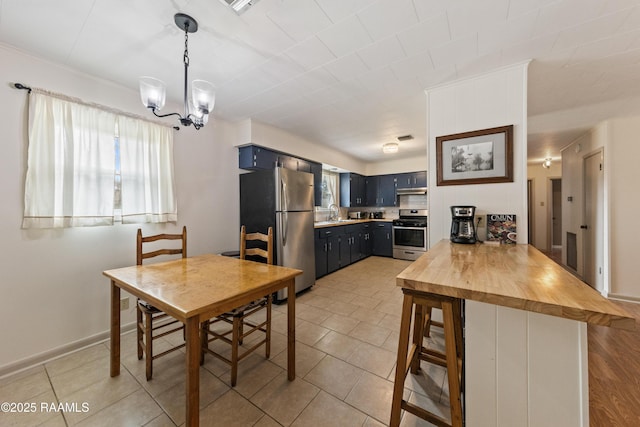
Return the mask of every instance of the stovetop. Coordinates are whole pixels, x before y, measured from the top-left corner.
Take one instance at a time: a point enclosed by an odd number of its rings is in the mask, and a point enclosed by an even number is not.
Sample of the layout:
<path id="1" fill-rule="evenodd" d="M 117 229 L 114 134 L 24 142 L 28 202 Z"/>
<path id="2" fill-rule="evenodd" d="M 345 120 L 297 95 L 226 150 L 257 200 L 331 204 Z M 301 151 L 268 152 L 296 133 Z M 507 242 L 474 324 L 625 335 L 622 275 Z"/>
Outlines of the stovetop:
<path id="1" fill-rule="evenodd" d="M 425 209 L 400 209 L 399 214 L 399 219 L 393 220 L 393 226 L 418 227 L 427 227 L 427 215 L 428 211 Z"/>

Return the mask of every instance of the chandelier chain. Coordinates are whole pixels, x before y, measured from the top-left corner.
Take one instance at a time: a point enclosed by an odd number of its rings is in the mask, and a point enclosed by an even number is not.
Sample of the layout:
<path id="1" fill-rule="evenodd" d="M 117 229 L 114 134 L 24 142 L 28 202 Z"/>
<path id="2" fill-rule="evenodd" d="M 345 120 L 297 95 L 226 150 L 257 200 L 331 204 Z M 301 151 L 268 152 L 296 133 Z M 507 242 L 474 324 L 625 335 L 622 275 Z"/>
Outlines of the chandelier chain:
<path id="1" fill-rule="evenodd" d="M 183 61 L 186 66 L 189 66 L 188 46 L 188 25 L 186 25 L 185 32 L 185 48 L 183 57 Z"/>

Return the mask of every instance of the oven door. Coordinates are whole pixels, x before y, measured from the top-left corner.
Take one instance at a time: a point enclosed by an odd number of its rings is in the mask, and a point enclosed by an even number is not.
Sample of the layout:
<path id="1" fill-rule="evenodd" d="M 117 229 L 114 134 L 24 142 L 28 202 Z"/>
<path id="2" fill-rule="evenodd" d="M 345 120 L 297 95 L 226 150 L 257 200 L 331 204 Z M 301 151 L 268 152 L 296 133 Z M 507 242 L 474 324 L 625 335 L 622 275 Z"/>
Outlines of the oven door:
<path id="1" fill-rule="evenodd" d="M 413 260 L 417 259 L 421 255 L 427 250 L 427 227 L 393 226 L 393 235 L 392 237 L 394 258 Z"/>

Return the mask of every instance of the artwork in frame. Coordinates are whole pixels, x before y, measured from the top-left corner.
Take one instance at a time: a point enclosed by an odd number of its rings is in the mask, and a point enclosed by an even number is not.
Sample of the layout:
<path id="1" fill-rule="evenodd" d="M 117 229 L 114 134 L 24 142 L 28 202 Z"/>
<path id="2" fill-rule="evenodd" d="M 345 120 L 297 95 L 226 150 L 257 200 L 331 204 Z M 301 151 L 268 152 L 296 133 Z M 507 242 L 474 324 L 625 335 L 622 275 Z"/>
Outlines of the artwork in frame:
<path id="1" fill-rule="evenodd" d="M 499 127 L 436 137 L 436 156 L 437 186 L 452 185 L 475 184 L 513 182 L 513 125 Z"/>

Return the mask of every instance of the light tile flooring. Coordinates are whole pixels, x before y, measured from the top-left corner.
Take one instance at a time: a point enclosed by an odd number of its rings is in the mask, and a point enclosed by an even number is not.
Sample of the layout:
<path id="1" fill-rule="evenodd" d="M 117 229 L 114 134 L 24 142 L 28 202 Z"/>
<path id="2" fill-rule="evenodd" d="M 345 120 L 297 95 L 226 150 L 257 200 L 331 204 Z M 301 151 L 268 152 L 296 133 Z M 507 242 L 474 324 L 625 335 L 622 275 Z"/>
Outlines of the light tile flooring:
<path id="1" fill-rule="evenodd" d="M 312 289 L 299 295 L 296 302 L 296 380 L 289 383 L 286 374 L 286 305 L 274 305 L 272 349 L 269 361 L 259 349 L 240 363 L 238 383 L 233 389 L 229 382 L 229 366 L 208 355 L 200 372 L 200 396 L 201 426 L 379 426 L 388 424 L 390 413 L 402 296 L 395 284 L 395 276 L 408 266 L 410 262 L 377 257 L 370 257 L 318 280 Z M 175 426 L 184 425 L 184 353 L 176 352 L 155 361 L 153 380 L 146 382 L 143 361 L 137 361 L 134 333 L 123 334 L 121 376 L 114 378 L 109 377 L 109 343 L 101 343 L 0 380 L 0 401 L 35 405 L 35 412 L 21 414 L 0 412 L 0 426 L 61 426 L 70 425 L 93 426 Z M 424 363 L 420 376 L 409 375 L 405 384 L 405 398 L 449 419 L 445 368 Z M 404 414 L 402 426 L 424 426 L 431 425 L 409 414 Z M 437 327 L 432 332 L 429 345 L 442 349 L 443 337 Z"/>

